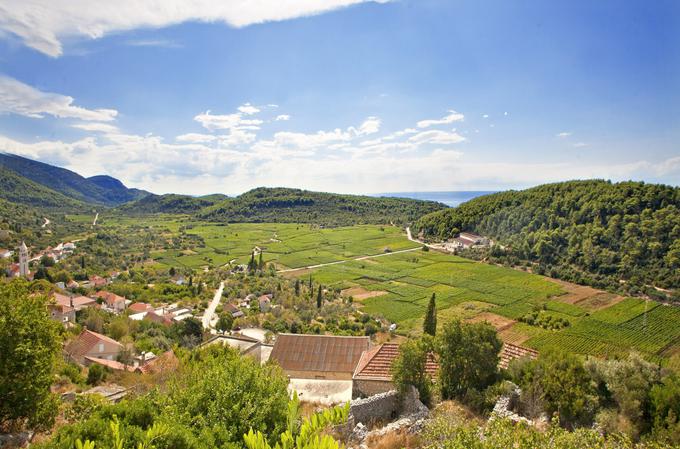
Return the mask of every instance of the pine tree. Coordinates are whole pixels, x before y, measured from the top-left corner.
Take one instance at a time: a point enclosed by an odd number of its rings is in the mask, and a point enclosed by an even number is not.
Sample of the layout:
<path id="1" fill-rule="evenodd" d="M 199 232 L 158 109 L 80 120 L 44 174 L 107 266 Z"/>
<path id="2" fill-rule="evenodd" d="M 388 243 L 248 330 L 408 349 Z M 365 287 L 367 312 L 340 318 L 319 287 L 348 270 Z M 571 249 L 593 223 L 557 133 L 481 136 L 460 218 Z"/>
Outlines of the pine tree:
<path id="1" fill-rule="evenodd" d="M 423 332 L 432 336 L 435 336 L 436 332 L 437 323 L 436 308 L 435 293 L 433 293 L 429 302 L 423 325 Z"/>
<path id="2" fill-rule="evenodd" d="M 323 299 L 322 292 L 322 287 L 320 284 L 318 288 L 317 299 L 317 308 L 321 308 Z"/>
<path id="3" fill-rule="evenodd" d="M 248 270 L 250 271 L 254 271 L 256 267 L 256 264 L 254 256 L 254 252 L 255 251 L 251 252 L 251 258 L 248 264 Z"/>

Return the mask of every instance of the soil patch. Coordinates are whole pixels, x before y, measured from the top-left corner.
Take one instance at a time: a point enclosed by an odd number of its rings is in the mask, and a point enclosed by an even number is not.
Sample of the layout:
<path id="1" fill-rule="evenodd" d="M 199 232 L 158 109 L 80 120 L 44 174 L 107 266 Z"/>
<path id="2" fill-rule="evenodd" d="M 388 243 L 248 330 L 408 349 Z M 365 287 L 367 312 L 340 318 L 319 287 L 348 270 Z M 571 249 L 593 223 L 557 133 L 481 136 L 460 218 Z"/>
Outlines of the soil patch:
<path id="1" fill-rule="evenodd" d="M 389 292 L 383 291 L 369 291 L 362 287 L 352 287 L 341 291 L 341 295 L 349 297 L 350 296 L 357 300 L 363 300 L 369 298 L 380 296 L 387 294 Z"/>
<path id="2" fill-rule="evenodd" d="M 500 332 L 513 326 L 516 321 L 506 317 L 502 316 L 489 312 L 484 312 L 466 321 L 473 323 L 481 322 L 485 321 L 492 325 L 498 332 Z"/>

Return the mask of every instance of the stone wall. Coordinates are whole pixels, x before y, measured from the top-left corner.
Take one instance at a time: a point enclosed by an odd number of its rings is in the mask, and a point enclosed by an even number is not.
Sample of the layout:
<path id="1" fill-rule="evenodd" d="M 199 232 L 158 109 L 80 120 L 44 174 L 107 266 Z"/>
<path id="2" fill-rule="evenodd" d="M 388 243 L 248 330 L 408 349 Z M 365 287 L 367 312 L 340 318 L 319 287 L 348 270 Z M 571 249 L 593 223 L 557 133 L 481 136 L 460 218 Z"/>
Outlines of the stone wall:
<path id="1" fill-rule="evenodd" d="M 389 381 L 376 380 L 354 379 L 353 382 L 353 389 L 352 396 L 354 399 L 359 398 L 364 398 L 394 390 L 394 384 Z"/>
<path id="2" fill-rule="evenodd" d="M 419 394 L 415 388 L 411 388 L 404 396 L 402 401 L 396 390 L 380 393 L 366 398 L 353 400 L 350 404 L 350 423 L 352 427 L 358 423 L 367 424 L 380 421 L 391 421 L 402 415 L 410 415 L 416 413 L 421 413 L 428 410 L 419 399 Z"/>

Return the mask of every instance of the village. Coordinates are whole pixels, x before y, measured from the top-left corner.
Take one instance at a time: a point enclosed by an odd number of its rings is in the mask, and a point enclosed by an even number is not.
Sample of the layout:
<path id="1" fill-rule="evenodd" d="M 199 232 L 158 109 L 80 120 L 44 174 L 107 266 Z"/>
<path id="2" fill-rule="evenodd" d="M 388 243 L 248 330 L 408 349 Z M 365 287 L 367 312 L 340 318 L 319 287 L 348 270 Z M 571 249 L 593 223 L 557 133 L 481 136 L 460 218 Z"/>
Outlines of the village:
<path id="1" fill-rule="evenodd" d="M 289 304 L 281 300 L 276 290 L 260 294 L 248 293 L 242 296 L 232 296 L 225 291 L 225 281 L 220 282 L 208 307 L 185 304 L 132 300 L 108 290 L 125 283 L 120 272 L 114 271 L 107 276 L 93 275 L 82 281 L 56 282 L 50 296 L 49 310 L 51 319 L 60 323 L 69 337 L 63 346 L 63 358 L 67 364 L 87 373 L 87 389 L 77 385 L 61 385 L 58 390 L 65 401 L 73 401 L 74 395 L 97 394 L 113 402 L 118 402 L 135 390 L 135 384 L 145 376 L 171 371 L 177 366 L 178 360 L 169 344 L 158 350 L 137 350 L 141 346 L 128 334 L 118 341 L 111 326 L 103 326 L 91 318 L 103 313 L 110 320 L 129 327 L 144 326 L 149 334 L 154 329 L 179 329 L 175 332 L 191 332 L 193 340 L 179 339 L 180 345 L 190 340 L 189 348 L 202 348 L 217 345 L 227 346 L 261 364 L 274 363 L 280 366 L 288 379 L 291 395 L 294 391 L 302 402 L 327 406 L 349 403 L 356 407 L 355 414 L 367 423 L 380 417 L 395 417 L 404 410 L 396 404 L 392 367 L 400 352 L 400 344 L 406 340 L 393 334 L 396 324 L 369 318 L 366 314 L 357 322 L 374 322 L 380 335 L 368 334 L 363 336 L 278 332 L 249 324 L 262 322 L 252 317 L 280 315 Z M 33 257 L 23 242 L 18 250 L 18 262 L 12 265 L 7 274 L 13 277 L 35 278 L 30 266 L 49 256 L 56 264 L 73 253 L 76 244 L 68 243 L 44 250 Z M 538 352 L 506 342 L 499 356 L 499 367 L 507 368 L 511 360 L 523 358 L 536 359 Z M 434 380 L 438 369 L 438 359 L 431 353 L 426 366 L 427 375 Z M 169 281 L 176 285 L 186 287 L 189 282 L 184 276 L 175 274 Z M 230 276 L 243 276 L 252 266 L 235 266 Z M 413 418 L 401 423 L 408 426 L 428 409 L 421 404 Z M 339 294 L 336 300 L 346 304 Z M 324 290 L 324 295 L 331 297 L 331 293 Z M 301 288 L 298 280 L 294 290 Z M 474 244 L 483 244 L 475 238 Z"/>

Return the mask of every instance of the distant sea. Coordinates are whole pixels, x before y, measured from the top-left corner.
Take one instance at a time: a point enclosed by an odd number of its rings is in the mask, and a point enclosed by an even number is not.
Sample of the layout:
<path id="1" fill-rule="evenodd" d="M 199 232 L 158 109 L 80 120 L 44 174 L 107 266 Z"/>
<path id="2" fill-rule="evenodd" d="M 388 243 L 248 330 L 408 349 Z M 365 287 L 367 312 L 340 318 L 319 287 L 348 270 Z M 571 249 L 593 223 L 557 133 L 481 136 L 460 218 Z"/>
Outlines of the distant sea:
<path id="1" fill-rule="evenodd" d="M 489 194 L 496 193 L 495 191 L 442 191 L 438 192 L 392 192 L 376 194 L 375 196 L 386 197 L 411 198 L 412 199 L 436 201 L 447 205 L 450 207 L 455 207 L 465 202 L 477 197 Z"/>

